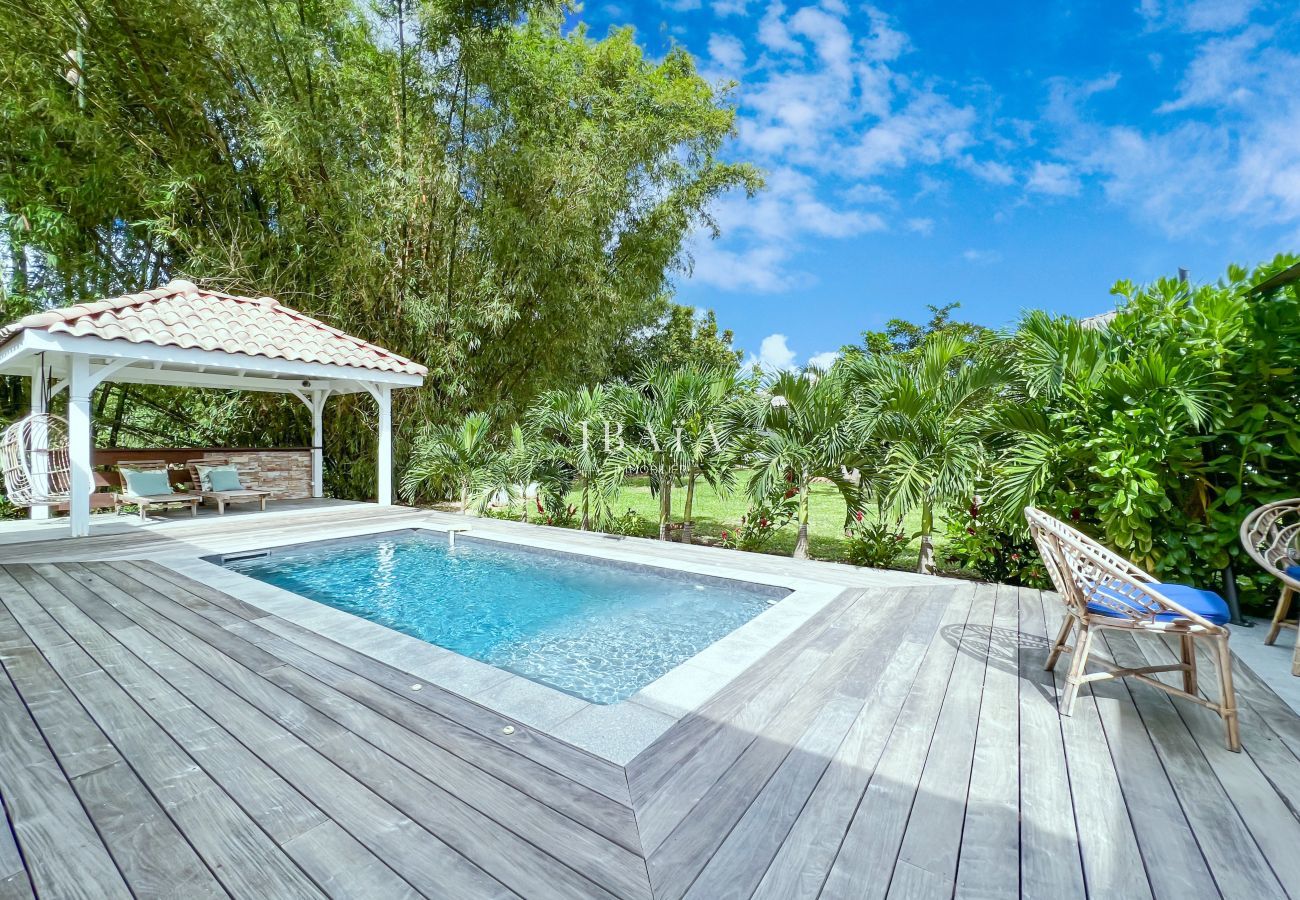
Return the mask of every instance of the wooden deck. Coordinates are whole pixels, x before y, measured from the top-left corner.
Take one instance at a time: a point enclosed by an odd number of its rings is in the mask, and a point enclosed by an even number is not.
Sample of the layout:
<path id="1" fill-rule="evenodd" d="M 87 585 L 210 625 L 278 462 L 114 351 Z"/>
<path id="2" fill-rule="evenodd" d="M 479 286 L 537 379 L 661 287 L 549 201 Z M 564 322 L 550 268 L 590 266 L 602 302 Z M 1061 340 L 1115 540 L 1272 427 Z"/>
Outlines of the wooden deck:
<path id="1" fill-rule="evenodd" d="M 1215 715 L 1139 684 L 1106 683 L 1081 696 L 1072 719 L 1056 715 L 1058 681 L 1041 667 L 1059 615 L 1054 597 L 1016 588 L 945 583 L 877 588 L 848 583 L 837 600 L 624 769 L 491 712 L 398 671 L 159 566 L 130 535 L 108 555 L 138 558 L 67 562 L 69 546 L 28 548 L 40 562 L 0 565 L 0 790 L 9 827 L 0 829 L 0 897 L 236 896 L 637 898 L 962 897 L 1300 897 L 1300 720 L 1246 669 L 1237 670 L 1245 752 L 1228 753 Z M 1110 634 L 1108 650 L 1120 662 L 1174 658 L 1165 645 Z M 1205 666 L 1203 688 L 1217 690 Z"/>

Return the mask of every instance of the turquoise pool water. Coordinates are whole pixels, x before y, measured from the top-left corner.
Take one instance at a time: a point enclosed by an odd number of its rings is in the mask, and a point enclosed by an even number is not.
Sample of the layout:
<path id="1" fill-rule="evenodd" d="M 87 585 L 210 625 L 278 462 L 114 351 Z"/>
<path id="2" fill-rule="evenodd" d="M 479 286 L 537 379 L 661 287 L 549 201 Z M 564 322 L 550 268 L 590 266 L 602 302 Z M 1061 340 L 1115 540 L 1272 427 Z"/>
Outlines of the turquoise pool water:
<path id="1" fill-rule="evenodd" d="M 269 556 L 224 562 L 230 569 L 601 705 L 624 699 L 761 613 L 789 590 L 632 565 L 460 536 L 452 550 L 444 533 L 407 531 L 352 540 L 278 549 Z"/>

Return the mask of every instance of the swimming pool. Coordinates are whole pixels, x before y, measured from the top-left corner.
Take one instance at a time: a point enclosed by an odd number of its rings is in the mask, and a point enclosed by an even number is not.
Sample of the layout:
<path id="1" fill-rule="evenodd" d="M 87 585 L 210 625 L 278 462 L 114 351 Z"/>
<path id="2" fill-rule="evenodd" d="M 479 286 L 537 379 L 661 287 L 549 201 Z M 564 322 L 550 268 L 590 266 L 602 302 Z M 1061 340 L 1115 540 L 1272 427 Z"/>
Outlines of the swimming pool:
<path id="1" fill-rule="evenodd" d="M 275 549 L 269 555 L 220 561 L 229 569 L 598 704 L 612 704 L 625 699 L 766 610 L 789 593 L 787 589 L 461 536 L 452 549 L 445 534 L 417 529 L 345 540 Z"/>

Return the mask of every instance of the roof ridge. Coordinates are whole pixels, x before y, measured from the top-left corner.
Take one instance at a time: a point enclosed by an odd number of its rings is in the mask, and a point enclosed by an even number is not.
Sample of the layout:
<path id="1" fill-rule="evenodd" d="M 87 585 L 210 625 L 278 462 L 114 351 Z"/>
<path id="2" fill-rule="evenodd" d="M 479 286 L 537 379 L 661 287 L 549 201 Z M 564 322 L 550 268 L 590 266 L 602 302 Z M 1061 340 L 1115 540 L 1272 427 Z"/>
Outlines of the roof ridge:
<path id="1" fill-rule="evenodd" d="M 427 368 L 406 357 L 345 332 L 318 319 L 284 305 L 271 296 L 249 297 L 200 287 L 189 281 L 174 278 L 164 286 L 31 314 L 0 329 L 0 344 L 23 330 L 61 331 L 79 335 L 185 347 L 203 346 L 204 331 L 221 303 L 205 308 L 202 300 L 222 300 L 286 317 L 298 326 L 320 332 L 320 338 L 308 338 L 305 332 L 276 335 L 274 326 L 262 325 L 263 334 L 247 331 L 248 339 L 236 343 L 222 338 L 212 349 L 308 361 L 314 350 L 320 362 L 336 362 L 351 355 L 357 368 L 404 371 L 414 374 L 427 374 Z M 148 329 L 149 314 L 128 312 L 171 299 L 182 301 L 161 316 L 168 327 Z M 258 314 L 228 311 L 225 326 L 252 324 Z M 122 330 L 124 321 L 133 320 L 136 327 L 129 335 Z M 326 347 L 330 339 L 352 349 L 347 351 L 337 345 L 332 351 Z M 191 299 L 200 302 L 187 309 Z M 363 361 L 369 353 L 371 363 Z"/>

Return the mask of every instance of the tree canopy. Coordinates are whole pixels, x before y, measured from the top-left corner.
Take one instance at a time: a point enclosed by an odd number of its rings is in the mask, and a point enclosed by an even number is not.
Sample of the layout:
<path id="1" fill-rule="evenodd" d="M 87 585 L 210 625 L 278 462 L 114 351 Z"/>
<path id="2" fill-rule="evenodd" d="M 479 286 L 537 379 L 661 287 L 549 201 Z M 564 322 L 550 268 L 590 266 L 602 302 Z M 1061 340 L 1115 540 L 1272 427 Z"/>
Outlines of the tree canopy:
<path id="1" fill-rule="evenodd" d="M 0 8 L 5 41 L 0 48 L 0 189 L 5 313 L 138 290 L 181 276 L 228 290 L 268 295 L 430 366 L 427 388 L 401 396 L 397 421 L 447 420 L 476 407 L 517 414 L 534 395 L 575 378 L 590 381 L 610 372 L 614 346 L 666 314 L 671 273 L 685 265 L 683 238 L 692 228 L 709 227 L 708 203 L 721 192 L 760 185 L 755 169 L 718 158 L 735 113 L 726 95 L 702 79 L 684 49 L 648 60 L 629 29 L 600 38 L 564 26 L 564 4 L 549 2 L 385 2 L 253 0 L 142 0 L 138 2 L 38 0 Z M 131 417 L 145 396 L 175 413 L 141 428 L 163 432 L 189 417 L 233 440 L 301 435 L 301 412 L 270 400 L 233 407 L 141 389 L 132 393 Z M 368 459 L 371 428 L 332 428 L 330 456 L 343 461 Z M 364 462 L 335 471 L 336 490 L 364 495 L 370 474 Z M 364 403 L 339 402 L 332 416 L 369 416 Z"/>

